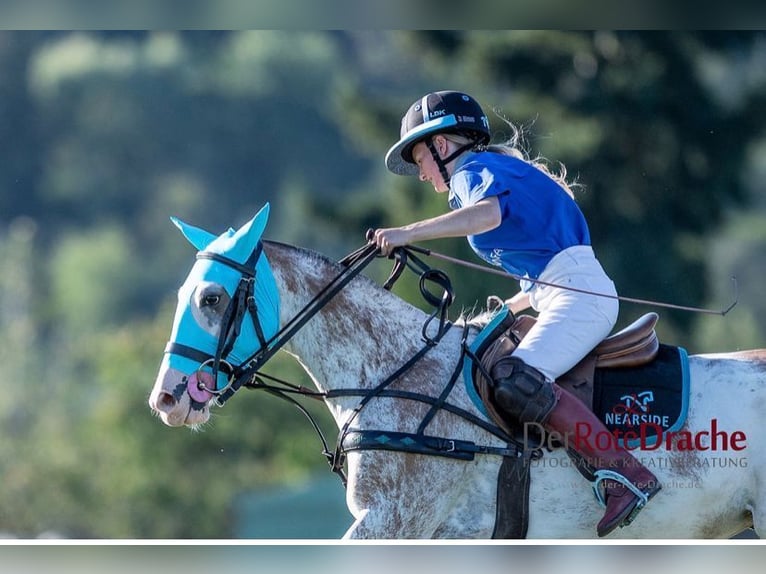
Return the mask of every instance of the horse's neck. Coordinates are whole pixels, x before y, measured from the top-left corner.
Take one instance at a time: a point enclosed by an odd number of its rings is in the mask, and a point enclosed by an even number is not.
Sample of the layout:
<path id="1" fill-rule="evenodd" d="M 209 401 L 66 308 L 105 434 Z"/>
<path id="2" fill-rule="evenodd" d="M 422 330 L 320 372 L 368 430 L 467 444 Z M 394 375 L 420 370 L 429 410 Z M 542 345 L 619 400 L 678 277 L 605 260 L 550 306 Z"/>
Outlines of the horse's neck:
<path id="1" fill-rule="evenodd" d="M 371 388 L 380 383 L 392 370 L 412 356 L 423 345 L 420 335 L 420 329 L 426 317 L 424 313 L 384 290 L 368 279 L 360 276 L 349 283 L 318 312 L 293 338 L 286 346 L 286 350 L 296 356 L 321 391 L 343 388 Z M 280 320 L 283 325 L 292 318 L 339 273 L 340 268 L 314 253 L 281 245 L 271 245 L 267 252 L 279 288 L 281 301 Z"/>

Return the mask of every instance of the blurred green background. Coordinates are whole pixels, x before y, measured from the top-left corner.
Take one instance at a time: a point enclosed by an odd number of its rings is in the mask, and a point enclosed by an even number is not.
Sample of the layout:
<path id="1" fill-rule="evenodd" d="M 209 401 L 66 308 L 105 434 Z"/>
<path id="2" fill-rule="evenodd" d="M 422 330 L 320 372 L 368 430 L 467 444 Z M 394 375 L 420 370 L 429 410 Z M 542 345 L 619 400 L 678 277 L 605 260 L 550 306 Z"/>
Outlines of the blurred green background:
<path id="1" fill-rule="evenodd" d="M 321 488 L 329 507 L 306 506 L 316 484 L 324 485 L 326 464 L 310 427 L 298 411 L 269 397 L 241 392 L 200 432 L 164 427 L 146 404 L 170 327 L 177 289 L 192 263 L 193 251 L 168 221 L 171 214 L 216 233 L 247 221 L 266 200 L 273 204 L 267 238 L 308 246 L 337 259 L 361 245 L 368 227 L 398 225 L 446 211 L 445 199 L 414 179 L 387 174 L 381 157 L 398 136 L 400 116 L 413 100 L 430 90 L 457 89 L 472 93 L 488 111 L 498 142 L 507 134 L 499 115 L 525 126 L 531 151 L 563 165 L 583 186 L 577 197 L 589 220 L 596 251 L 623 295 L 721 309 L 732 299 L 730 276 L 738 277 L 741 303 L 727 318 L 661 311 L 660 338 L 696 353 L 766 346 L 766 305 L 761 294 L 766 272 L 766 32 L 356 31 L 0 32 L 0 437 L 0 532 L 8 536 L 147 539 L 297 537 L 335 538 L 346 520 L 340 483 Z M 444 265 L 457 290 L 453 314 L 482 305 L 488 294 L 511 294 L 516 287 L 500 279 Z M 265 503 L 281 496 L 294 499 L 294 530 L 283 530 L 275 522 L 287 515 Z M 271 374 L 306 383 L 300 368 L 284 356 L 269 364 Z M 432 242 L 433 249 L 476 261 L 463 239 Z M 414 283 L 403 281 L 395 291 L 413 304 L 421 304 Z M 321 405 L 307 405 L 332 437 L 334 425 Z M 648 309 L 624 304 L 618 328 Z M 383 260 L 368 270 L 373 279 L 384 279 L 390 267 Z M 315 530 L 316 516 L 332 514 L 325 531 Z"/>

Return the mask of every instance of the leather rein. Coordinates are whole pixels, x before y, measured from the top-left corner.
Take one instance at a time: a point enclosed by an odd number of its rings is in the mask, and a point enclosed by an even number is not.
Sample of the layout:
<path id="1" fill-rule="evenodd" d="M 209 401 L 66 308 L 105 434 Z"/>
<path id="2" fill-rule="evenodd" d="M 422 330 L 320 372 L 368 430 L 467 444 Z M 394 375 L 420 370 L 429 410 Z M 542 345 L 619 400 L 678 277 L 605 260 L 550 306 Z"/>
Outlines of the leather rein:
<path id="1" fill-rule="evenodd" d="M 383 286 L 388 291 L 408 267 L 418 275 L 421 295 L 435 309 L 423 324 L 422 335 L 424 346 L 414 355 L 381 383 L 372 389 L 336 389 L 325 392 L 315 391 L 260 372 L 265 363 L 280 349 L 343 288 L 380 254 L 375 243 L 369 243 L 346 256 L 339 262 L 343 269 L 269 340 L 265 340 L 259 320 L 253 292 L 256 276 L 255 267 L 263 249 L 261 241 L 245 265 L 216 253 L 202 251 L 197 254 L 197 259 L 208 259 L 229 266 L 243 275 L 225 310 L 215 356 L 173 341 L 167 344 L 165 351 L 187 357 L 200 363 L 199 370 L 210 365 L 214 381 L 220 371 L 228 376 L 228 384 L 220 390 L 199 386 L 214 396 L 220 407 L 241 388 L 265 391 L 294 405 L 307 417 L 322 443 L 323 453 L 332 469 L 346 487 L 347 481 L 344 469 L 347 452 L 353 450 L 388 450 L 471 460 L 475 454 L 490 454 L 513 457 L 523 456 L 523 448 L 499 427 L 468 411 L 446 402 L 457 381 L 466 355 L 469 325 L 464 326 L 460 357 L 448 383 L 438 397 L 407 391 L 387 388 L 409 370 L 437 344 L 452 326 L 446 315 L 454 297 L 450 280 L 444 272 L 431 268 L 415 255 L 409 246 L 397 247 L 390 256 L 395 262 L 390 276 Z M 383 430 L 350 430 L 351 423 L 369 402 L 378 396 L 422 402 L 431 406 L 415 433 L 401 433 Z M 334 450 L 330 451 L 327 441 L 315 419 L 302 404 L 290 395 L 296 395 L 321 400 L 343 397 L 360 396 L 361 400 L 339 432 Z M 501 439 L 508 446 L 500 447 L 478 445 L 472 442 L 426 435 L 425 430 L 440 409 L 451 412 Z M 261 347 L 237 366 L 226 361 L 246 317 L 253 322 Z M 443 291 L 440 296 L 428 289 L 431 283 Z"/>

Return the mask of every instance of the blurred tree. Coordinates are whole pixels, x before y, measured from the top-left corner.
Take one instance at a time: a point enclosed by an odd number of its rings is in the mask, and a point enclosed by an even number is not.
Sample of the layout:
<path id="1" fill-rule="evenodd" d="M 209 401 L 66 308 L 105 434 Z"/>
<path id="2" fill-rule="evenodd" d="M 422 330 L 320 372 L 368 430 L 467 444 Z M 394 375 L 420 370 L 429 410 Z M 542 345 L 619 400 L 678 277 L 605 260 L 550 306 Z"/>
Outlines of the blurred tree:
<path id="1" fill-rule="evenodd" d="M 733 214 L 720 232 L 713 235 L 709 242 L 709 258 L 712 263 L 708 276 L 711 292 L 719 302 L 732 299 L 732 276 L 737 280 L 740 302 L 728 320 L 724 321 L 717 317 L 700 317 L 695 325 L 692 352 L 711 352 L 734 351 L 751 348 L 755 345 L 763 346 L 766 341 L 766 303 L 763 298 L 761 288 L 766 280 L 766 214 L 762 212 Z"/>
<path id="2" fill-rule="evenodd" d="M 31 216 L 37 214 L 39 208 L 38 197 L 40 176 L 44 172 L 42 151 L 45 145 L 45 127 L 38 114 L 34 100 L 30 95 L 26 76 L 28 61 L 39 48 L 40 42 L 49 37 L 52 33 L 42 32 L 28 32 L 24 34 L 2 31 L 0 35 L 0 111 L 0 132 L 4 137 L 0 138 L 0 155 L 3 167 L 0 171 L 0 222 L 7 222 L 21 215 Z"/>
<path id="3" fill-rule="evenodd" d="M 0 530 L 27 537 L 47 531 L 78 538 L 224 538 L 232 536 L 231 502 L 240 491 L 303 479 L 324 464 L 319 442 L 297 409 L 268 395 L 242 392 L 200 432 L 167 428 L 152 417 L 146 404 L 148 382 L 154 377 L 168 328 L 164 317 L 152 323 L 133 323 L 105 334 L 80 336 L 73 344 L 60 343 L 67 357 L 54 357 L 48 366 L 40 366 L 40 346 L 29 347 L 24 355 L 38 367 L 25 375 L 37 377 L 25 387 L 5 385 L 13 402 L 0 415 L 0 428 L 7 439 L 0 448 L 0 470 L 5 486 L 0 491 Z M 282 354 L 270 363 L 268 370 L 309 385 L 299 366 Z M 319 403 L 307 405 L 331 438 L 334 425 L 327 410 Z M 17 357 L 5 357 L 6 373 L 16 373 Z"/>
<path id="4" fill-rule="evenodd" d="M 335 119 L 336 93 L 344 86 L 344 57 L 332 35 L 258 31 L 229 33 L 154 33 L 88 32 L 49 36 L 28 55 L 28 85 L 37 123 L 45 127 L 38 155 L 42 163 L 30 214 L 45 220 L 39 240 L 47 245 L 57 242 L 68 229 L 77 233 L 94 226 L 121 226 L 130 237 L 130 248 L 136 255 L 111 271 L 118 282 L 132 285 L 142 295 L 128 305 L 129 310 L 156 311 L 144 305 L 170 286 L 165 269 L 180 268 L 186 253 L 168 244 L 168 215 L 177 215 L 217 232 L 246 220 L 266 201 L 282 204 L 281 189 L 298 181 L 313 196 L 328 199 L 342 195 L 349 185 L 357 185 L 368 169 L 369 160 L 345 143 Z"/>
<path id="5" fill-rule="evenodd" d="M 228 506 L 236 492 L 255 485 L 300 478 L 325 460 L 300 413 L 270 397 L 261 397 L 263 410 L 253 415 L 245 398 L 214 419 L 215 435 L 167 430 L 150 416 L 145 400 L 170 326 L 172 291 L 193 261 L 193 253 L 167 220 L 174 213 L 217 232 L 244 219 L 267 199 L 280 202 L 280 184 L 301 174 L 312 194 L 342 194 L 343 184 L 364 172 L 364 159 L 344 147 L 332 122 L 332 93 L 342 74 L 331 36 L 319 34 L 285 36 L 277 33 L 94 33 L 2 34 L 0 77 L 4 78 L 3 141 L 20 147 L 7 157 L 27 160 L 19 168 L 9 163 L 1 179 L 0 232 L 9 224 L 14 231 L 2 241 L 3 312 L 0 333 L 4 345 L 4 388 L 10 389 L 0 420 L 4 433 L 2 474 L 5 486 L 0 496 L 0 530 L 32 536 L 51 528 L 71 537 L 219 537 L 229 535 Z M 294 381 L 300 369 L 284 356 L 269 366 Z M 310 406 L 326 423 L 330 416 L 319 404 Z M 150 313 L 159 313 L 156 321 L 141 320 Z M 231 473 L 220 476 L 223 463 Z M 199 521 L 188 518 L 199 510 Z"/>

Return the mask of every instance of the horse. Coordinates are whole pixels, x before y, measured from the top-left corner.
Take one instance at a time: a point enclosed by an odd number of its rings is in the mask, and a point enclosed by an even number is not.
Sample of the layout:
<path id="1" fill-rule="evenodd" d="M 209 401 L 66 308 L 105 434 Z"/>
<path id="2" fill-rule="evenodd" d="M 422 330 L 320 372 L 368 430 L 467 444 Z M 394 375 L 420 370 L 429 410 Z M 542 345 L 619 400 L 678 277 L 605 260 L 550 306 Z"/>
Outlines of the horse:
<path id="1" fill-rule="evenodd" d="M 303 311 L 348 268 L 314 251 L 262 239 L 269 212 L 268 203 L 243 227 L 217 235 L 173 219 L 199 254 L 179 293 L 171 336 L 148 401 L 151 408 L 167 426 L 203 426 L 215 404 L 235 393 L 233 372 L 252 379 L 264 361 L 281 349 L 294 357 L 307 372 L 343 435 L 371 429 L 385 431 L 390 436 L 413 437 L 427 425 L 428 436 L 445 438 L 445 442 L 485 445 L 475 456 L 459 458 L 377 448 L 348 449 L 341 460 L 347 470 L 346 502 L 353 519 L 344 539 L 487 539 L 493 537 L 498 509 L 498 475 L 508 443 L 487 425 L 488 419 L 469 392 L 458 365 L 462 350 L 475 334 L 443 320 L 434 336 L 424 327 L 434 318 L 359 272 L 334 289 L 308 317 Z M 664 486 L 629 526 L 615 530 L 608 538 L 664 539 L 729 538 L 751 527 L 759 534 L 766 526 L 766 450 L 756 444 L 766 433 L 766 350 L 689 355 L 690 388 L 688 414 L 682 430 L 690 437 L 706 437 L 682 451 L 664 443 L 636 454 Z M 595 539 L 595 526 L 602 513 L 599 501 L 564 449 L 546 449 L 542 458 L 529 458 L 528 539 Z M 286 326 L 293 327 L 276 349 L 273 343 Z M 415 396 L 438 397 L 433 403 L 407 399 Z M 388 393 L 380 392 L 383 380 Z"/>

